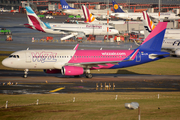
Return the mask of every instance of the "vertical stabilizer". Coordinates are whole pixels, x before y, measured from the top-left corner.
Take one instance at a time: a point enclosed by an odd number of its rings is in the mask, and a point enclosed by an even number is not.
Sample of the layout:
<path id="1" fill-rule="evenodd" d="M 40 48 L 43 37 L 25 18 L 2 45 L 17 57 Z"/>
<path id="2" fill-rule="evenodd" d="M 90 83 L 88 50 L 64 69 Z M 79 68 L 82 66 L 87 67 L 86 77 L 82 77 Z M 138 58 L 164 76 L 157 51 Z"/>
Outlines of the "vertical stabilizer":
<path id="1" fill-rule="evenodd" d="M 115 13 L 124 13 L 124 12 L 119 6 L 116 2 L 115 0 L 112 1 L 113 5 L 113 6 Z"/>
<path id="2" fill-rule="evenodd" d="M 27 15 L 29 26 L 33 27 L 31 28 L 39 31 L 45 32 L 44 29 L 48 29 L 51 28 L 49 24 L 47 23 L 43 23 L 31 8 L 32 7 L 27 6 L 25 7 L 27 14 Z"/>
<path id="3" fill-rule="evenodd" d="M 146 11 L 141 12 L 143 13 L 143 16 L 144 20 L 143 18 L 144 32 L 145 38 L 150 34 L 153 29 L 154 31 L 155 26 L 152 21 L 148 15 Z"/>
<path id="4" fill-rule="evenodd" d="M 85 5 L 83 5 L 82 8 L 85 19 L 85 22 L 89 22 L 90 23 L 96 20 L 95 18 Z"/>
<path id="5" fill-rule="evenodd" d="M 28 17 L 29 26 L 30 24 L 33 28 L 34 29 L 44 32 L 45 32 L 42 27 L 44 24 L 43 23 L 34 12 L 31 8 L 32 7 L 27 6 L 25 7 L 27 14 L 27 19 Z"/>
<path id="6" fill-rule="evenodd" d="M 76 9 L 71 7 L 70 7 L 66 1 L 64 0 L 60 0 L 60 2 L 63 10 L 64 9 Z"/>

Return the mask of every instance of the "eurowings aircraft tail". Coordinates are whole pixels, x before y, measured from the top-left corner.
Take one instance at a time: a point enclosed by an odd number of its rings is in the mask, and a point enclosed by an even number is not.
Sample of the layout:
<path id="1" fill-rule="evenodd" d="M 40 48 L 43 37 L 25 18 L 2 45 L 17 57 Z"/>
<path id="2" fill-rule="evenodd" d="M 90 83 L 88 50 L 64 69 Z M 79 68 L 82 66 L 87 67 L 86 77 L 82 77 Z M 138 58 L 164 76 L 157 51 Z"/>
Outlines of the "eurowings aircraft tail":
<path id="1" fill-rule="evenodd" d="M 113 6 L 115 13 L 124 13 L 124 12 L 119 6 L 116 2 L 115 0 L 112 1 L 113 5 Z"/>
<path id="2" fill-rule="evenodd" d="M 31 8 L 32 7 L 26 6 L 25 8 L 27 13 L 28 23 L 29 24 L 24 24 L 25 26 L 26 27 L 40 31 L 45 32 L 43 28 L 47 28 L 50 29 L 51 28 L 49 24 L 47 23 L 42 22 L 34 12 Z"/>
<path id="3" fill-rule="evenodd" d="M 141 12 L 143 13 L 143 16 L 144 20 L 143 18 L 144 32 L 145 38 L 150 34 L 153 29 L 154 31 L 155 26 L 152 21 L 148 15 L 146 11 Z"/>
<path id="4" fill-rule="evenodd" d="M 166 30 L 167 22 L 160 22 L 155 28 L 147 37 L 143 42 L 137 49 L 143 50 L 154 51 L 161 51 L 162 43 L 163 43 L 164 35 Z"/>
<path id="5" fill-rule="evenodd" d="M 94 16 L 92 14 L 88 9 L 87 7 L 83 5 L 82 8 L 84 15 L 86 24 L 87 23 L 89 22 L 90 23 L 96 20 Z"/>
<path id="6" fill-rule="evenodd" d="M 60 2 L 63 10 L 64 9 L 76 9 L 71 7 L 70 7 L 66 1 L 64 0 L 60 0 Z"/>

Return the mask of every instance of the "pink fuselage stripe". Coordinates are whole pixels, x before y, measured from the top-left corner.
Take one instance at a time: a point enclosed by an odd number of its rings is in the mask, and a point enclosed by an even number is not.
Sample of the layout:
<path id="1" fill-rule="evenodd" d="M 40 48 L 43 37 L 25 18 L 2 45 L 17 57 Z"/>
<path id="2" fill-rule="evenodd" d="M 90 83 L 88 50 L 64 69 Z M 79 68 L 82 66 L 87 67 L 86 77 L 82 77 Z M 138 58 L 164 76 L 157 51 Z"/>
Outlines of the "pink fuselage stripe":
<path id="1" fill-rule="evenodd" d="M 70 59 L 68 63 L 78 63 L 95 62 L 112 61 L 119 61 L 119 62 L 123 60 L 128 56 L 134 52 L 134 50 L 77 50 L 72 58 Z M 107 69 L 115 65 L 113 64 L 107 63 L 106 66 L 102 65 L 99 65 L 99 67 L 93 67 L 90 69 Z"/>
<path id="2" fill-rule="evenodd" d="M 40 31 L 45 32 L 42 28 L 39 22 L 34 16 L 28 15 L 28 16 L 31 20 L 36 29 Z"/>

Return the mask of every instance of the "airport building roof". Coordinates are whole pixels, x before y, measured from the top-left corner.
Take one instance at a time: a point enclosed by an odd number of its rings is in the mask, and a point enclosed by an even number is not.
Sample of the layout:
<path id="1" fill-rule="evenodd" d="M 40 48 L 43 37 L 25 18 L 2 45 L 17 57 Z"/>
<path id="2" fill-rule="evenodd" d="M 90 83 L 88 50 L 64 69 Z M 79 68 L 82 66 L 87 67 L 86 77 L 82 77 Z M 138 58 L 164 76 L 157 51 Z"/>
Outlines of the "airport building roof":
<path id="1" fill-rule="evenodd" d="M 159 0 L 114 0 L 118 3 L 129 3 L 130 2 L 132 4 L 158 4 L 159 2 Z M 107 4 L 107 0 L 65 0 L 68 2 L 77 2 L 75 3 L 84 2 L 104 2 L 105 3 L 106 2 Z M 161 0 L 161 4 L 178 5 L 176 4 L 180 5 L 180 0 Z M 58 0 L 48 0 L 51 1 L 60 1 Z M 109 3 L 113 2 L 111 1 L 113 0 L 109 0 Z"/>

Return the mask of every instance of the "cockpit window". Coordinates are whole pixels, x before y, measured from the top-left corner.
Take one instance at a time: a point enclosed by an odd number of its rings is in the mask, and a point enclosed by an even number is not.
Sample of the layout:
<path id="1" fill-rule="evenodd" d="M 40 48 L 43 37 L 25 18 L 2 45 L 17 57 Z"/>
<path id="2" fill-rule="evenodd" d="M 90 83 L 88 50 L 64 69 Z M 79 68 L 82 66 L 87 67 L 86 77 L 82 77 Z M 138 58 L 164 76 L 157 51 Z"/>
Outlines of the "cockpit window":
<path id="1" fill-rule="evenodd" d="M 10 55 L 9 58 L 19 58 L 19 55 Z"/>

